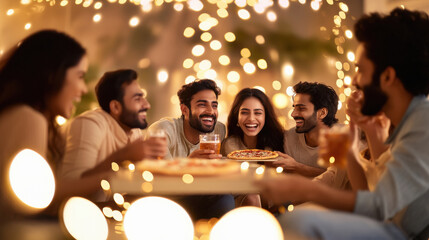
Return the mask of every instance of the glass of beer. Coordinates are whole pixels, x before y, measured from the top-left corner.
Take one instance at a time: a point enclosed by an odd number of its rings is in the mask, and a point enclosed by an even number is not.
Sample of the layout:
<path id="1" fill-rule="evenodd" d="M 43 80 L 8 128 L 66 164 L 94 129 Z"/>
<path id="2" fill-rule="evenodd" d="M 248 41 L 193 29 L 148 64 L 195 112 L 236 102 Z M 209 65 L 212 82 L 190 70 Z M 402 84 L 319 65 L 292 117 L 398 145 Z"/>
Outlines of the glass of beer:
<path id="1" fill-rule="evenodd" d="M 151 129 L 147 131 L 147 134 L 148 138 L 157 138 L 164 139 L 166 138 L 166 134 L 164 130 L 165 129 Z M 162 157 L 160 156 L 158 156 L 157 159 L 162 159 Z"/>
<path id="2" fill-rule="evenodd" d="M 214 150 L 215 152 L 215 154 L 220 154 L 220 148 L 221 144 L 220 142 L 220 138 L 219 134 L 200 134 L 199 139 L 200 137 L 200 149 L 207 149 Z"/>
<path id="3" fill-rule="evenodd" d="M 347 162 L 347 155 L 349 150 L 351 146 L 351 140 L 349 127 L 346 125 L 334 124 L 331 128 L 321 129 L 319 135 L 319 155 L 318 164 L 324 167 L 328 167 L 332 165 L 339 168 L 346 168 Z"/>

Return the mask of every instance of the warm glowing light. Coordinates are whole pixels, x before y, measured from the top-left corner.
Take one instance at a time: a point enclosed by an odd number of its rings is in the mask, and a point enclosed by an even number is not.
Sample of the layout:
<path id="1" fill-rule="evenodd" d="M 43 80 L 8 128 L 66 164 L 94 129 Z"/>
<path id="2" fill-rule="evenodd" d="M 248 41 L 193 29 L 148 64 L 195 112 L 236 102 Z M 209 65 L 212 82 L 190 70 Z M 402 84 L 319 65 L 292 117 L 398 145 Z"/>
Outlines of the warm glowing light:
<path id="1" fill-rule="evenodd" d="M 192 59 L 188 58 L 186 59 L 185 59 L 183 63 L 183 67 L 187 69 L 192 68 L 193 64 L 194 66 L 194 61 Z"/>
<path id="2" fill-rule="evenodd" d="M 279 223 L 273 215 L 266 210 L 261 208 L 247 206 L 234 209 L 223 216 L 214 226 L 210 234 L 210 240 L 240 239 L 259 240 L 259 239 L 274 240 L 283 240 L 283 233 Z"/>
<path id="3" fill-rule="evenodd" d="M 241 9 L 238 11 L 238 15 L 241 19 L 246 20 L 250 19 L 250 13 L 245 9 Z"/>
<path id="4" fill-rule="evenodd" d="M 257 62 L 258 67 L 261 69 L 267 69 L 267 63 L 265 59 L 259 59 Z"/>
<path id="5" fill-rule="evenodd" d="M 93 21 L 95 22 L 99 22 L 101 19 L 101 14 L 95 14 L 93 17 Z"/>
<path id="6" fill-rule="evenodd" d="M 355 54 L 353 52 L 349 51 L 347 54 L 347 57 L 349 61 L 354 62 L 355 60 Z"/>
<path id="7" fill-rule="evenodd" d="M 299 3 L 304 4 L 306 3 L 306 0 L 298 0 Z"/>
<path id="8" fill-rule="evenodd" d="M 9 9 L 6 13 L 7 16 L 13 15 L 14 13 L 14 9 Z"/>
<path id="9" fill-rule="evenodd" d="M 184 174 L 182 177 L 182 181 L 187 184 L 189 184 L 193 183 L 194 179 L 194 177 L 190 174 Z"/>
<path id="10" fill-rule="evenodd" d="M 262 175 L 264 172 L 265 168 L 261 166 L 262 167 L 258 167 L 255 172 L 257 173 L 255 174 Z"/>
<path id="11" fill-rule="evenodd" d="M 88 200 L 80 197 L 71 197 L 66 203 L 63 210 L 63 221 L 66 228 L 69 233 L 76 239 L 98 239 L 103 240 L 107 239 L 108 235 L 108 225 L 106 220 L 102 212 L 95 204 Z"/>
<path id="12" fill-rule="evenodd" d="M 282 173 L 283 172 L 283 168 L 281 167 L 277 167 L 276 170 L 277 173 Z"/>
<path id="13" fill-rule="evenodd" d="M 222 8 L 223 9 L 218 9 L 217 12 L 218 16 L 222 18 L 227 18 L 228 16 L 229 15 L 227 10 Z"/>
<path id="14" fill-rule="evenodd" d="M 159 197 L 145 197 L 134 202 L 129 208 L 125 215 L 123 224 L 126 237 L 131 240 L 138 239 L 164 239 L 187 240 L 194 240 L 194 227 L 191 219 L 185 210 L 178 204 L 170 200 Z"/>
<path id="15" fill-rule="evenodd" d="M 335 161 L 335 158 L 334 157 L 331 157 L 330 156 L 329 161 L 332 165 Z"/>
<path id="16" fill-rule="evenodd" d="M 111 208 L 109 207 L 104 207 L 102 210 L 103 213 L 106 217 L 111 218 L 113 217 L 113 212 Z"/>
<path id="17" fill-rule="evenodd" d="M 341 2 L 339 4 L 340 9 L 345 12 L 348 12 L 348 7 L 345 3 Z"/>
<path id="18" fill-rule="evenodd" d="M 21 0 L 21 4 L 24 5 L 30 4 L 31 2 L 31 0 Z"/>
<path id="19" fill-rule="evenodd" d="M 204 78 L 211 79 L 216 79 L 217 77 L 217 72 L 215 70 L 211 69 L 210 69 L 205 72 L 204 73 Z"/>
<path id="20" fill-rule="evenodd" d="M 214 50 L 218 50 L 221 49 L 222 45 L 220 41 L 216 40 L 214 40 L 210 43 L 210 47 Z"/>
<path id="21" fill-rule="evenodd" d="M 174 5 L 174 9 L 179 12 L 183 10 L 184 9 L 184 5 L 181 3 L 175 3 Z"/>
<path id="22" fill-rule="evenodd" d="M 243 67 L 244 71 L 249 74 L 253 74 L 256 70 L 256 68 L 254 64 L 249 62 L 247 63 L 245 63 Z"/>
<path id="23" fill-rule="evenodd" d="M 280 81 L 275 80 L 275 81 L 272 82 L 272 86 L 274 90 L 280 90 L 281 89 L 281 85 L 282 86 Z"/>
<path id="24" fill-rule="evenodd" d="M 343 79 L 344 77 L 344 72 L 342 71 L 338 71 L 337 74 L 338 78 Z"/>
<path id="25" fill-rule="evenodd" d="M 230 58 L 228 56 L 224 55 L 223 55 L 218 58 L 220 59 L 218 59 L 220 64 L 224 66 L 229 65 L 230 63 Z"/>
<path id="26" fill-rule="evenodd" d="M 113 219 L 119 222 L 123 220 L 123 216 L 121 212 L 117 210 L 115 210 L 111 213 L 113 214 Z"/>
<path id="27" fill-rule="evenodd" d="M 60 6 L 64 7 L 65 6 L 69 3 L 68 2 L 67 0 L 63 0 L 60 2 Z"/>
<path id="28" fill-rule="evenodd" d="M 189 0 L 188 3 L 190 9 L 194 11 L 198 11 L 197 12 L 202 10 L 204 6 L 202 2 L 198 0 Z"/>
<path id="29" fill-rule="evenodd" d="M 235 4 L 239 7 L 245 7 L 247 4 L 246 0 L 235 0 Z"/>
<path id="30" fill-rule="evenodd" d="M 275 22 L 277 19 L 277 15 L 274 11 L 270 11 L 268 12 L 267 13 L 267 17 L 268 21 L 273 22 Z"/>
<path id="31" fill-rule="evenodd" d="M 289 204 L 287 208 L 288 211 L 291 212 L 294 210 L 294 205 L 290 204 Z"/>
<path id="32" fill-rule="evenodd" d="M 281 93 L 276 93 L 273 97 L 272 101 L 273 101 L 274 106 L 279 109 L 283 109 L 287 107 L 288 103 L 288 98 L 285 94 Z"/>
<path id="33" fill-rule="evenodd" d="M 12 161 L 9 171 L 9 181 L 13 192 L 18 198 L 21 201 L 25 204 L 33 208 L 40 209 L 46 208 L 52 201 L 55 191 L 55 181 L 53 173 L 49 165 L 43 157 L 35 151 L 28 149 L 24 149 L 17 154 Z"/>
<path id="34" fill-rule="evenodd" d="M 288 8 L 290 4 L 289 0 L 279 0 L 278 3 L 280 7 L 284 8 Z"/>
<path id="35" fill-rule="evenodd" d="M 342 107 L 342 102 L 340 101 L 338 101 L 337 109 L 340 110 Z"/>
<path id="36" fill-rule="evenodd" d="M 145 183 L 142 183 L 141 187 L 143 192 L 148 193 L 152 192 L 153 191 L 153 187 L 152 183 L 148 182 L 143 182 Z"/>
<path id="37" fill-rule="evenodd" d="M 145 181 L 149 182 L 152 182 L 154 178 L 153 174 L 149 171 L 145 171 L 142 173 L 142 177 Z"/>
<path id="38" fill-rule="evenodd" d="M 240 52 L 241 56 L 244 58 L 249 58 L 251 55 L 251 53 L 249 49 L 247 48 L 243 48 Z"/>
<path id="39" fill-rule="evenodd" d="M 282 68 L 282 75 L 285 79 L 289 79 L 293 76 L 294 72 L 294 69 L 292 65 L 290 64 L 284 64 Z"/>
<path id="40" fill-rule="evenodd" d="M 168 70 L 162 69 L 161 68 L 158 72 L 157 77 L 159 82 L 161 83 L 165 83 L 168 79 L 169 75 L 167 71 Z"/>
<path id="41" fill-rule="evenodd" d="M 288 86 L 290 87 L 287 87 L 286 92 L 287 95 L 291 97 L 292 96 L 295 94 L 294 90 L 292 86 Z"/>
<path id="42" fill-rule="evenodd" d="M 211 68 L 211 62 L 208 60 L 204 60 L 200 62 L 199 67 L 201 70 L 207 70 Z"/>
<path id="43" fill-rule="evenodd" d="M 342 92 L 339 96 L 339 100 L 342 102 L 345 102 L 346 98 L 345 94 L 343 93 Z"/>
<path id="44" fill-rule="evenodd" d="M 59 115 L 55 118 L 56 123 L 60 126 L 64 125 L 67 121 L 67 119 Z"/>
<path id="45" fill-rule="evenodd" d="M 240 74 L 238 72 L 234 71 L 230 71 L 227 75 L 227 78 L 229 82 L 234 83 L 238 82 L 240 79 Z"/>
<path id="46" fill-rule="evenodd" d="M 136 27 L 138 24 L 139 26 L 140 20 L 138 17 L 132 17 L 129 21 L 129 25 L 132 27 Z"/>
<path id="47" fill-rule="evenodd" d="M 110 185 L 108 181 L 106 180 L 102 180 L 101 182 L 101 186 L 103 190 L 107 191 L 110 190 Z"/>
<path id="48" fill-rule="evenodd" d="M 336 84 L 338 88 L 340 88 L 344 85 L 343 80 L 339 79 L 337 79 Z"/>
<path id="49" fill-rule="evenodd" d="M 246 170 L 249 169 L 250 165 L 249 162 L 247 162 L 245 161 L 241 163 L 241 168 L 242 170 Z"/>
<path id="50" fill-rule="evenodd" d="M 32 26 L 31 23 L 26 23 L 28 24 L 25 24 L 24 28 L 25 30 L 29 30 L 31 27 Z"/>
<path id="51" fill-rule="evenodd" d="M 195 56 L 200 56 L 204 54 L 205 50 L 205 48 L 201 45 L 198 45 L 194 46 L 192 50 L 192 54 Z"/>
<path id="52" fill-rule="evenodd" d="M 124 198 L 121 194 L 117 193 L 116 192 L 113 196 L 113 198 L 116 203 L 116 204 L 121 205 L 124 203 Z"/>
<path id="53" fill-rule="evenodd" d="M 185 37 L 189 38 L 193 36 L 195 34 L 195 30 L 193 28 L 189 27 L 187 27 L 186 29 L 185 27 L 184 33 L 183 33 Z"/>
<path id="54" fill-rule="evenodd" d="M 351 88 L 345 88 L 344 91 L 344 93 L 347 97 L 351 95 Z"/>
<path id="55" fill-rule="evenodd" d="M 177 95 L 174 95 L 170 97 L 170 102 L 175 105 L 181 104 L 180 103 L 180 101 Z M 144 174 L 143 177 L 144 179 Z M 147 181 L 146 178 L 145 180 Z"/>
<path id="56" fill-rule="evenodd" d="M 188 84 L 196 80 L 196 77 L 194 76 L 187 76 L 185 80 L 185 84 Z"/>
<path id="57" fill-rule="evenodd" d="M 340 61 L 337 61 L 335 64 L 337 70 L 342 70 L 342 65 Z"/>
<path id="58" fill-rule="evenodd" d="M 208 32 L 203 32 L 205 33 L 202 33 L 200 38 L 201 38 L 202 41 L 207 42 L 211 40 L 212 39 L 212 35 Z"/>
<path id="59" fill-rule="evenodd" d="M 311 1 L 311 5 L 310 3 L 312 9 L 315 11 L 318 11 L 320 9 L 321 5 L 321 0 L 315 0 Z"/>
<path id="60" fill-rule="evenodd" d="M 149 67 L 151 63 L 150 59 L 146 58 L 141 58 L 143 59 L 139 60 L 138 65 L 138 67 L 143 69 Z"/>
<path id="61" fill-rule="evenodd" d="M 97 10 L 101 8 L 102 7 L 102 3 L 100 2 L 98 2 L 94 4 L 94 9 L 98 9 Z"/>
<path id="62" fill-rule="evenodd" d="M 237 39 L 236 38 L 235 34 L 231 32 L 227 32 L 224 36 L 225 40 L 228 42 L 233 42 Z"/>
<path id="63" fill-rule="evenodd" d="M 350 64 L 346 62 L 344 62 L 343 65 L 343 67 L 345 71 L 349 71 L 350 69 Z"/>
<path id="64" fill-rule="evenodd" d="M 128 168 L 130 172 L 134 172 L 135 170 L 135 165 L 132 163 L 131 162 L 128 166 Z"/>
<path id="65" fill-rule="evenodd" d="M 265 39 L 262 35 L 258 35 L 255 37 L 255 41 L 259 44 L 261 45 L 265 43 Z"/>
<path id="66" fill-rule="evenodd" d="M 116 172 L 119 171 L 119 166 L 116 162 L 112 162 L 111 165 L 112 170 Z"/>
<path id="67" fill-rule="evenodd" d="M 253 88 L 258 89 L 263 92 L 266 93 L 265 87 L 264 89 L 262 86 L 253 86 Z"/>
<path id="68" fill-rule="evenodd" d="M 351 85 L 351 80 L 352 80 L 350 76 L 345 76 L 344 80 L 344 84 L 349 85 Z"/>

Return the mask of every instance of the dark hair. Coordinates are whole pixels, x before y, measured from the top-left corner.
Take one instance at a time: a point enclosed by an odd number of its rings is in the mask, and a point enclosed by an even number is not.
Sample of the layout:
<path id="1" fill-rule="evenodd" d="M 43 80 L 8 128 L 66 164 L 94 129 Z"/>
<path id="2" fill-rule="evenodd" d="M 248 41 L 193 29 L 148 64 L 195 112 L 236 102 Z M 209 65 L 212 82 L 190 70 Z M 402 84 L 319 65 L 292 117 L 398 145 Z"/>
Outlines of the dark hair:
<path id="1" fill-rule="evenodd" d="M 233 136 L 238 136 L 243 140 L 244 134 L 241 128 L 237 126 L 238 120 L 239 110 L 243 102 L 250 97 L 254 97 L 258 99 L 264 107 L 265 115 L 265 123 L 263 128 L 257 136 L 257 149 L 263 149 L 266 147 L 270 147 L 274 150 L 279 151 L 283 151 L 284 136 L 284 132 L 283 128 L 279 122 L 273 107 L 270 101 L 266 95 L 261 91 L 257 89 L 244 88 L 237 94 L 232 105 L 228 118 L 227 123 L 228 137 Z"/>
<path id="2" fill-rule="evenodd" d="M 54 96 L 60 92 L 64 84 L 67 70 L 72 67 L 77 65 L 82 58 L 87 52 L 76 40 L 64 33 L 53 30 L 42 30 L 29 36 L 13 47 L 6 53 L 0 61 L 0 112 L 13 105 L 22 104 L 28 105 L 40 112 L 44 112 L 48 106 L 48 101 Z M 48 148 L 53 160 L 56 159 L 62 152 L 59 145 L 61 141 L 60 137 L 56 128 L 55 116 L 49 116 L 48 123 Z M 51 162 L 55 168 L 55 162 Z"/>
<path id="3" fill-rule="evenodd" d="M 355 25 L 355 34 L 358 41 L 363 43 L 367 57 L 374 63 L 375 68 L 373 81 L 379 81 L 379 76 L 386 68 L 390 66 L 394 68 L 398 77 L 407 91 L 413 95 L 425 94 L 429 94 L 429 18 L 426 13 L 418 11 L 410 11 L 405 9 L 395 8 L 389 15 L 385 16 L 375 13 L 362 17 Z"/>
<path id="4" fill-rule="evenodd" d="M 110 103 L 113 99 L 123 103 L 124 89 L 124 83 L 128 85 L 129 84 L 137 79 L 137 74 L 134 70 L 128 69 L 123 69 L 121 70 L 107 72 L 103 75 L 97 84 L 95 88 L 96 95 L 98 100 L 99 104 L 104 111 L 110 113 Z"/>
<path id="5" fill-rule="evenodd" d="M 185 105 L 189 108 L 191 108 L 190 103 L 193 96 L 194 95 L 199 92 L 203 90 L 212 90 L 215 94 L 217 99 L 220 94 L 221 94 L 221 90 L 220 89 L 213 80 L 207 79 L 202 79 L 200 80 L 195 80 L 195 81 L 188 84 L 182 86 L 180 90 L 177 92 L 178 98 L 179 96 L 180 103 Z"/>
<path id="6" fill-rule="evenodd" d="M 65 80 L 66 72 L 69 68 L 78 64 L 87 51 L 73 38 L 63 33 L 53 30 L 44 30 L 35 33 L 29 36 L 13 47 L 0 61 L 0 112 L 11 105 L 20 104 L 27 104 L 39 111 L 46 110 L 48 100 L 62 89 Z"/>
<path id="7" fill-rule="evenodd" d="M 338 101 L 339 99 L 334 89 L 331 87 L 321 83 L 313 82 L 314 83 L 306 82 L 300 82 L 294 86 L 294 90 L 295 94 L 308 94 L 310 97 L 310 101 L 314 106 L 314 112 L 325 107 L 328 111 L 326 116 L 323 120 L 324 124 L 328 126 L 332 126 L 332 124 L 337 123 L 338 119 L 335 117 L 338 107 Z"/>

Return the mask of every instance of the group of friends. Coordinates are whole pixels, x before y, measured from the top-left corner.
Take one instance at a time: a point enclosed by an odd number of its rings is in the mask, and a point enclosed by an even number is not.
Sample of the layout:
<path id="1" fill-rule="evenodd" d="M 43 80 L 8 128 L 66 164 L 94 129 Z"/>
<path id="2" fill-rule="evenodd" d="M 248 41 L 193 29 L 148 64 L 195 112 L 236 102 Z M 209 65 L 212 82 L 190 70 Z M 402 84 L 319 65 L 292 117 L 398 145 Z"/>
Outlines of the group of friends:
<path id="1" fill-rule="evenodd" d="M 429 234 L 429 149 L 426 144 L 429 140 L 429 131 L 426 125 L 429 119 L 429 17 L 424 12 L 395 9 L 388 15 L 372 14 L 363 16 L 355 25 L 355 35 L 359 43 L 356 53 L 356 72 L 352 84 L 358 89 L 347 100 L 346 112 L 350 118 L 350 135 L 352 142 L 348 155 L 346 170 L 333 167 L 323 168 L 317 164 L 320 130 L 332 127 L 337 121 L 338 96 L 332 88 L 322 83 L 300 82 L 294 86 L 293 111 L 291 115 L 297 126 L 285 131 L 279 122 L 269 98 L 260 89 L 244 88 L 236 96 L 229 113 L 226 126 L 218 121 L 218 98 L 221 92 L 214 81 L 207 79 L 198 80 L 182 86 L 177 93 L 180 103 L 181 116 L 177 118 L 164 118 L 148 126 L 146 118 L 150 105 L 139 83 L 135 70 L 123 69 L 105 73 L 97 83 L 95 91 L 100 108 L 88 111 L 76 117 L 61 129 L 55 122 L 55 116 L 71 117 L 74 103 L 88 91 L 84 79 L 88 66 L 86 51 L 76 40 L 64 33 L 52 30 L 44 30 L 30 35 L 3 55 L 0 62 L 0 134 L 3 139 L 0 148 L 0 209 L 2 213 L 1 224 L 26 215 L 23 209 L 13 208 L 7 183 L 7 170 L 14 155 L 24 148 L 32 149 L 46 158 L 56 173 L 57 185 L 53 202 L 48 210 L 56 211 L 63 200 L 73 196 L 83 196 L 102 201 L 100 181 L 109 177 L 113 161 L 119 165 L 124 161 L 138 162 L 142 159 L 173 158 L 185 157 L 217 159 L 235 150 L 248 149 L 263 149 L 278 151 L 280 159 L 272 163 L 272 167 L 282 167 L 285 172 L 281 177 L 258 182 L 262 193 L 237 196 L 227 195 L 169 196 L 187 209 L 193 219 L 219 217 L 235 207 L 245 205 L 264 206 L 264 201 L 275 205 L 313 202 L 331 211 L 300 208 L 277 216 L 286 236 L 323 239 L 427 239 Z M 213 150 L 199 149 L 199 137 L 201 133 L 218 133 L 222 141 L 221 154 L 216 154 Z M 151 138 L 143 135 L 141 130 L 148 127 L 147 131 L 164 130 L 167 138 Z M 363 131 L 370 155 L 365 158 L 361 153 L 361 137 Z"/>

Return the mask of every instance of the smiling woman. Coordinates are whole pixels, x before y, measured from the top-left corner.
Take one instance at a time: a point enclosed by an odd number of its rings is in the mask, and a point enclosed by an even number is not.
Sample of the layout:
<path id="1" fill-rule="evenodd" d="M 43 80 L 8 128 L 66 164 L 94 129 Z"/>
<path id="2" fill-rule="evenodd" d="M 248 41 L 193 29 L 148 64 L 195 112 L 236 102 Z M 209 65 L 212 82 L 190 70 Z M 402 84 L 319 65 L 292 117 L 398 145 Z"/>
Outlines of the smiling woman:
<path id="1" fill-rule="evenodd" d="M 82 95 L 87 92 L 83 77 L 87 69 L 88 64 L 85 56 L 86 51 L 78 42 L 66 34 L 52 30 L 45 30 L 33 34 L 14 46 L 10 51 L 6 53 L 0 61 L 0 134 L 2 138 L 0 142 L 0 210 L 2 214 L 0 221 L 9 222 L 12 217 L 41 211 L 48 206 L 39 207 L 39 210 L 18 207 L 11 201 L 20 201 L 13 197 L 17 191 L 8 185 L 17 183 L 13 176 L 20 175 L 19 183 L 25 182 L 32 183 L 34 190 L 19 195 L 41 194 L 34 189 L 40 190 L 32 178 L 33 174 L 19 174 L 19 169 L 35 169 L 31 164 L 37 163 L 36 157 L 28 157 L 27 168 L 23 167 L 17 168 L 14 160 L 12 165 L 12 158 L 23 149 L 31 149 L 39 154 L 50 163 L 50 167 L 54 170 L 61 155 L 60 137 L 54 120 L 56 116 L 60 115 L 67 118 L 71 116 L 74 101 L 79 101 Z M 55 207 L 65 196 L 88 193 L 99 188 L 99 180 L 95 179 L 87 179 L 85 183 L 57 181 L 54 202 Z M 13 173 L 10 180 L 5 178 L 9 176 L 8 172 Z"/>

